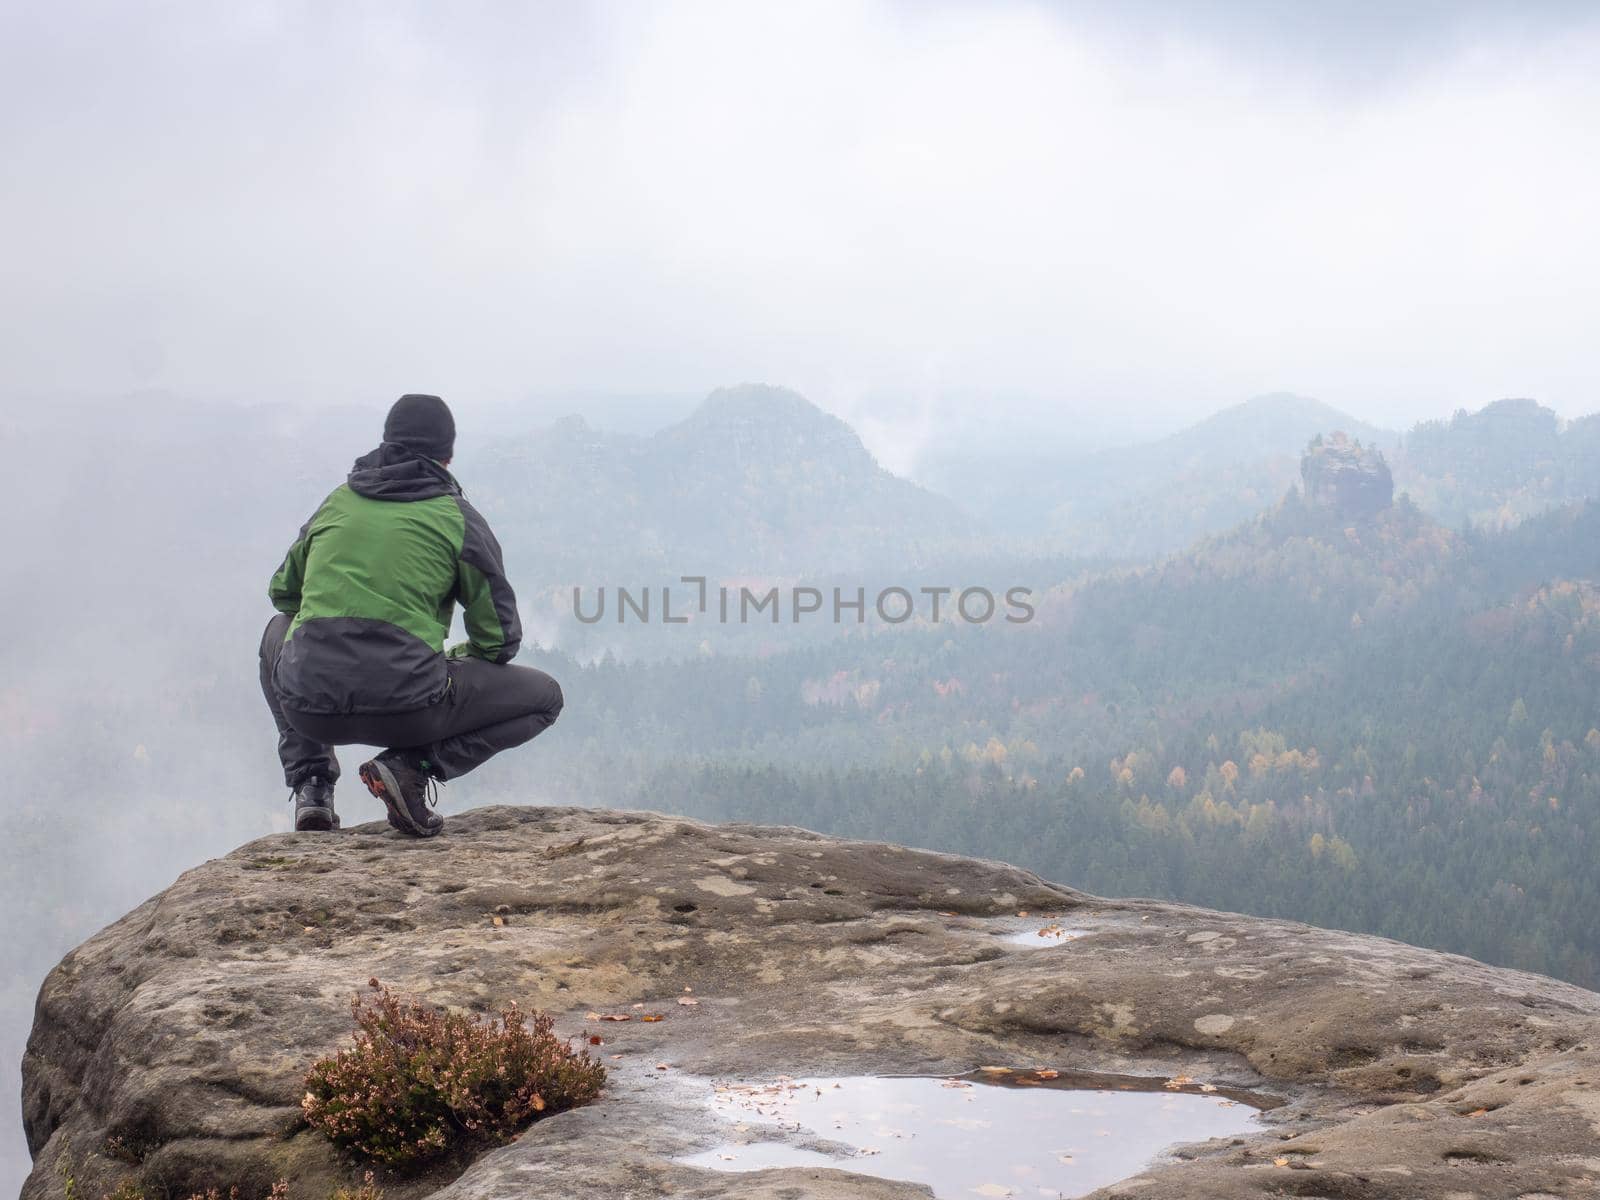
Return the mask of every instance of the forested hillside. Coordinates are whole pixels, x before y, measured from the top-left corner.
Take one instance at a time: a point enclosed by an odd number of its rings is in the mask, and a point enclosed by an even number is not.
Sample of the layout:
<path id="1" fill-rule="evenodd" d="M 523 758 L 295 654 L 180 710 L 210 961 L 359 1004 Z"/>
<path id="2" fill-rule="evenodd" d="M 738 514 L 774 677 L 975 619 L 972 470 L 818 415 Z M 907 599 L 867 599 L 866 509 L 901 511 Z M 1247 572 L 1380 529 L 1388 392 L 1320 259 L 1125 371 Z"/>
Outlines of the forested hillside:
<path id="1" fill-rule="evenodd" d="M 708 815 L 784 821 L 1007 858 L 1093 890 L 1154 895 L 1388 934 L 1593 984 L 1600 981 L 1600 939 L 1589 916 L 1600 901 L 1600 878 L 1590 867 L 1600 827 L 1600 504 L 1564 509 L 1501 535 L 1452 533 L 1403 501 L 1368 524 L 1349 527 L 1294 495 L 1262 519 L 1154 568 L 1080 580 L 1049 591 L 1033 625 L 880 632 L 757 661 L 730 657 L 657 665 L 550 663 L 575 682 L 565 738 L 551 743 L 545 764 L 565 781 L 602 769 L 643 806 Z"/>
<path id="2" fill-rule="evenodd" d="M 464 430 L 459 468 L 467 493 L 492 513 L 533 639 L 518 661 L 547 664 L 564 682 L 569 707 L 549 736 L 447 789 L 447 802 L 604 802 L 798 823 L 1016 859 L 1066 882 L 1109 893 L 1151 893 L 1374 930 L 1595 983 L 1593 860 L 1600 688 L 1594 617 L 1600 518 L 1595 505 L 1573 505 L 1502 530 L 1438 520 L 1407 498 L 1405 455 L 1386 449 L 1399 499 L 1372 520 L 1348 520 L 1296 495 L 1261 500 L 1266 512 L 1162 560 L 1099 566 L 1052 553 L 1046 543 L 969 537 L 926 493 L 881 471 L 844 426 L 786 393 L 768 414 L 748 392 L 708 406 L 649 448 L 572 426 L 559 453 L 547 434 L 478 440 Z M 176 402 L 149 405 L 131 430 L 95 412 L 32 410 L 10 432 L 40 448 L 13 464 L 32 516 L 17 529 L 18 568 L 4 578 L 7 605 L 26 635 L 10 651 L 0 710 L 14 766 L 7 815 L 16 853 L 60 868 L 2 892 L 15 921 L 13 1001 L 25 1009 L 35 969 L 193 862 L 289 819 L 254 663 L 269 576 L 300 523 L 375 436 L 363 413 L 263 408 L 229 414 Z M 637 627 L 645 642 L 557 618 L 570 584 L 652 583 L 676 554 L 687 572 L 735 562 L 755 537 L 791 568 L 770 577 L 827 586 L 1031 586 L 1037 614 L 1032 622 Z M 670 548 L 651 531 L 650 497 L 688 529 Z M 348 779 L 339 800 L 350 821 L 378 815 Z M 1488 442 L 1481 479 L 1523 479 L 1522 467 L 1497 465 Z M 616 577 L 567 573 L 600 560 L 616 563 Z M 1562 444 L 1593 426 L 1576 421 L 1560 430 Z"/>
<path id="3" fill-rule="evenodd" d="M 1339 432 L 1380 450 L 1390 459 L 1396 486 L 1438 521 L 1457 529 L 1468 523 L 1499 529 L 1563 503 L 1600 496 L 1600 414 L 1566 422 L 1533 400 L 1499 400 L 1474 412 L 1460 411 L 1448 420 L 1426 421 L 1405 432 L 1378 428 L 1316 400 L 1282 393 L 1254 398 L 1156 441 L 1091 452 L 1056 448 L 1045 454 L 1020 444 L 1005 453 L 971 448 L 939 448 L 920 467 L 917 477 L 973 513 L 999 543 L 1018 553 L 1048 547 L 1057 553 L 1139 560 L 1183 550 L 1200 538 L 1221 532 L 1269 508 L 1297 478 L 1301 449 L 1314 437 Z"/>
<path id="4" fill-rule="evenodd" d="M 1485 527 L 1505 527 L 1554 505 L 1600 495 L 1600 416 L 1594 415 L 1563 424 L 1554 413 L 1531 400 L 1500 400 L 1476 412 L 1458 411 L 1450 420 L 1424 422 L 1408 433 L 1397 461 L 1397 476 L 1415 499 L 1441 520 L 1456 527 L 1468 522 Z"/>
<path id="5" fill-rule="evenodd" d="M 688 417 L 647 437 L 605 433 L 575 416 L 521 436 L 497 439 L 484 448 L 472 494 L 499 530 L 509 552 L 537 567 L 542 580 L 553 584 L 638 583 L 642 578 L 697 573 L 791 573 L 825 564 L 836 571 L 915 562 L 951 552 L 972 539 L 977 527 L 948 500 L 881 469 L 849 426 L 790 390 L 749 385 L 715 392 Z"/>

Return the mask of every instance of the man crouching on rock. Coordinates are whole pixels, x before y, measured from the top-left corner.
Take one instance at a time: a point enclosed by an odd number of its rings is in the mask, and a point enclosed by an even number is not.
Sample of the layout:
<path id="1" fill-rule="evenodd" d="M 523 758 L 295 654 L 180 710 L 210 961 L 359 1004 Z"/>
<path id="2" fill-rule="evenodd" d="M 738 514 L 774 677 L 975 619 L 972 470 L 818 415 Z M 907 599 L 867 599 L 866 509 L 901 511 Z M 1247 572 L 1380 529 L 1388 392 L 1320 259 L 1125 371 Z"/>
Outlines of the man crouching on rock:
<path id="1" fill-rule="evenodd" d="M 278 729 L 280 759 L 294 799 L 297 831 L 338 829 L 332 793 L 340 771 L 332 746 L 353 743 L 391 747 L 358 768 L 365 786 L 385 804 L 391 826 L 421 838 L 441 832 L 435 782 L 459 777 L 501 751 L 530 740 L 554 722 L 564 706 L 559 683 L 538 669 L 508 665 L 520 646 L 521 631 L 514 594 L 505 577 L 500 546 L 449 470 L 456 428 L 448 406 L 437 396 L 407 394 L 391 406 L 380 447 L 356 460 L 345 484 L 335 489 L 306 523 L 268 587 L 277 615 L 268 623 L 260 649 L 261 684 Z M 462 603 L 468 641 L 443 651 L 457 599 Z"/>

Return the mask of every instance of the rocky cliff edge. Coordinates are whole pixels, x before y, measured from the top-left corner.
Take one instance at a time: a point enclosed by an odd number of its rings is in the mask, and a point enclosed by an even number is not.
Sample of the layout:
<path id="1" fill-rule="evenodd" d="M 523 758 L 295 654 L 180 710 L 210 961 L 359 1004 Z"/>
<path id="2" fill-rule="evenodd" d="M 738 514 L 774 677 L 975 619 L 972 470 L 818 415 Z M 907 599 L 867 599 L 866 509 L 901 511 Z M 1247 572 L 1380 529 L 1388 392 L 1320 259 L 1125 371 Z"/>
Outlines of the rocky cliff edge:
<path id="1" fill-rule="evenodd" d="M 151 1198 L 236 1182 L 247 1197 L 286 1177 L 292 1198 L 320 1200 L 361 1174 L 300 1120 L 301 1081 L 310 1062 L 350 1038 L 349 998 L 372 977 L 438 1004 L 488 1012 L 510 1000 L 559 1013 L 562 1032 L 602 1032 L 611 1081 L 598 1103 L 538 1122 L 523 1138 L 450 1173 L 386 1187 L 392 1199 L 437 1194 L 456 1200 L 679 1196 L 786 1198 L 927 1196 L 925 1188 L 813 1167 L 728 1175 L 674 1161 L 717 1142 L 722 1121 L 704 1105 L 705 1077 L 761 1081 L 785 1074 L 960 1073 L 985 1064 L 1189 1077 L 1277 1097 L 1257 1134 L 1185 1147 L 1096 1196 L 1571 1197 L 1600 1195 L 1600 994 L 1385 940 L 1165 903 L 1095 898 L 999 863 L 816 835 L 796 828 L 714 825 L 650 813 L 501 806 L 454 816 L 445 837 L 413 842 L 374 823 L 338 835 L 268 836 L 192 871 L 66 957 L 44 982 L 23 1069 L 26 1132 L 36 1160 L 23 1200 L 61 1195 L 57 1164 L 71 1155 L 78 1195 L 95 1198 L 130 1178 Z M 1044 919 L 1082 929 L 1085 936 L 1048 950 L 1017 948 L 996 935 Z M 665 1019 L 595 1024 L 588 1012 L 633 1012 L 641 1003 Z"/>

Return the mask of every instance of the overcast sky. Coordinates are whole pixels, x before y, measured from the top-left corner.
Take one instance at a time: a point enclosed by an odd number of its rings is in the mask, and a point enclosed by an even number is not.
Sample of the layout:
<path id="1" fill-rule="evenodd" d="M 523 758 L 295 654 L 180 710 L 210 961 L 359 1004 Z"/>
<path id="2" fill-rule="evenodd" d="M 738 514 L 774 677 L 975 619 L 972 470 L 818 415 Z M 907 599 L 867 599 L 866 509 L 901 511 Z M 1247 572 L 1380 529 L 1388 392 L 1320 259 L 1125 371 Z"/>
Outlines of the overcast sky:
<path id="1" fill-rule="evenodd" d="M 433 389 L 462 404 L 595 391 L 685 396 L 744 379 L 788 384 L 874 432 L 937 425 L 956 410 L 1019 427 L 1047 411 L 1094 423 L 1171 424 L 1266 390 L 1293 389 L 1392 425 L 1509 395 L 1532 395 L 1570 416 L 1600 408 L 1600 6 L 1292 3 L 783 3 L 779 4 L 11 3 L 0 8 L 0 213 L 7 231 L 0 294 L 0 377 L 6 397 L 156 388 L 206 398 L 342 402 Z"/>

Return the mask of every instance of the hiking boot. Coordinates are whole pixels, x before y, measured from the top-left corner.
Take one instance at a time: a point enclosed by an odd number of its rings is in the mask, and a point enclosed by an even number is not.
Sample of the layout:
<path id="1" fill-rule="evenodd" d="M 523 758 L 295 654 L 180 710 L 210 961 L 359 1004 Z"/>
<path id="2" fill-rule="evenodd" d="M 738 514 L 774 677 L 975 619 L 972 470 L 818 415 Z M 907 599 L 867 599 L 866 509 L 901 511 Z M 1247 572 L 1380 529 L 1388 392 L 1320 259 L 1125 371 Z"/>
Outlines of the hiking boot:
<path id="1" fill-rule="evenodd" d="M 295 788 L 292 797 L 295 804 L 295 828 L 297 832 L 314 831 L 331 831 L 340 829 L 340 820 L 334 808 L 333 798 L 334 788 L 332 784 L 318 777 L 312 777 Z"/>
<path id="2" fill-rule="evenodd" d="M 390 825 L 403 833 L 420 837 L 434 836 L 443 829 L 444 819 L 431 809 L 437 801 L 436 779 L 411 757 L 400 751 L 387 751 L 360 766 L 359 774 L 371 793 L 385 804 Z"/>

